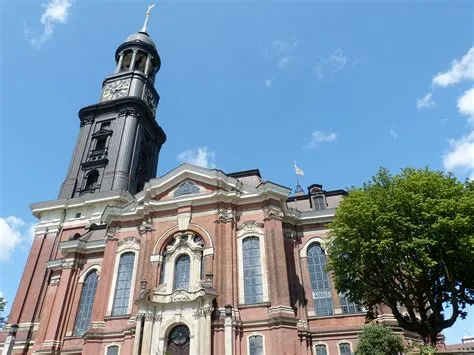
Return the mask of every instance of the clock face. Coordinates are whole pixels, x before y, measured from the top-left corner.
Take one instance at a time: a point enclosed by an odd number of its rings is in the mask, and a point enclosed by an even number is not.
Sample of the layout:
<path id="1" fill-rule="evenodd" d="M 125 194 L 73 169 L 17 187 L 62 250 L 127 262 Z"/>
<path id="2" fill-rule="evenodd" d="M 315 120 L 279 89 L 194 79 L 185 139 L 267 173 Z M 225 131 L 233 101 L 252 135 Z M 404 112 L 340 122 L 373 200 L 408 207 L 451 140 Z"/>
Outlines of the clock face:
<path id="1" fill-rule="evenodd" d="M 146 86 L 144 96 L 144 100 L 147 105 L 153 113 L 154 114 L 155 114 L 157 105 L 155 97 L 153 92 L 147 87 Z"/>
<path id="2" fill-rule="evenodd" d="M 107 84 L 104 88 L 103 93 L 103 99 L 105 100 L 109 100 L 121 98 L 126 96 L 128 93 L 129 88 L 130 84 L 128 80 L 119 80 Z"/>

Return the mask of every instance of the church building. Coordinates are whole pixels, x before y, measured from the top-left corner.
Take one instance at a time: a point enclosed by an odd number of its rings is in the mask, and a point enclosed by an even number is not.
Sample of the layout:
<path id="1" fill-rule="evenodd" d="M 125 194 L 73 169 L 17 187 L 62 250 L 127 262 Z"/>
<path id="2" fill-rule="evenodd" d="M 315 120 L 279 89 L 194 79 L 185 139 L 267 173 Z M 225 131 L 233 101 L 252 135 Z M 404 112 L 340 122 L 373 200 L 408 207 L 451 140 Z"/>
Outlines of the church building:
<path id="1" fill-rule="evenodd" d="M 154 86 L 161 62 L 157 47 L 147 31 L 148 14 L 143 28 L 126 39 L 115 51 L 116 70 L 103 81 L 101 101 L 79 110 L 79 133 L 67 173 L 56 200 L 31 204 L 32 214 L 38 219 L 33 242 L 5 330 L 0 335 L 0 348 L 4 354 L 17 354 L 176 355 L 272 355 L 280 354 L 347 355 L 355 352 L 358 336 L 365 324 L 365 311 L 335 290 L 331 274 L 326 272 L 328 223 L 334 218 L 337 206 L 347 193 L 343 190 L 326 191 L 321 184 L 314 184 L 290 196 L 292 189 L 264 179 L 258 169 L 235 172 L 227 172 L 184 164 L 161 176 L 156 176 L 160 151 L 167 137 L 156 118 L 159 95 Z M 396 325 L 394 317 L 382 307 L 379 321 Z"/>

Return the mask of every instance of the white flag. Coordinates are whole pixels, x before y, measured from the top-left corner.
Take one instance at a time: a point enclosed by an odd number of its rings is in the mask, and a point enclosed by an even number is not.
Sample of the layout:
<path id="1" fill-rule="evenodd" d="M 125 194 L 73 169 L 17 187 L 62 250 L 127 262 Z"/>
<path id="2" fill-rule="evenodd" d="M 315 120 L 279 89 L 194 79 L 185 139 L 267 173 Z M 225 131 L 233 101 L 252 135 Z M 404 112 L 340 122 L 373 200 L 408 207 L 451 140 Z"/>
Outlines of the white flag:
<path id="1" fill-rule="evenodd" d="M 304 171 L 301 168 L 297 167 L 296 163 L 294 163 L 295 173 L 297 175 L 304 175 Z"/>

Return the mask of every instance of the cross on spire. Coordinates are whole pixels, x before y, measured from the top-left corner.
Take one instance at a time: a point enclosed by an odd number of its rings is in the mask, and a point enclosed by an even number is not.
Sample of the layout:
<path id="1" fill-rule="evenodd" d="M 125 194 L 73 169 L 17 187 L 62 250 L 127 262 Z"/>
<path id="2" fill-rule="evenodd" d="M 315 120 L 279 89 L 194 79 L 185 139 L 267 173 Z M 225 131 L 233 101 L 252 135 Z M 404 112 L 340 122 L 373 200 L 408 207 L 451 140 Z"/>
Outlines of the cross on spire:
<path id="1" fill-rule="evenodd" d="M 147 9 L 145 18 L 144 23 L 140 31 L 139 32 L 147 33 L 147 25 L 149 16 L 153 7 L 155 7 L 155 4 L 150 4 Z"/>

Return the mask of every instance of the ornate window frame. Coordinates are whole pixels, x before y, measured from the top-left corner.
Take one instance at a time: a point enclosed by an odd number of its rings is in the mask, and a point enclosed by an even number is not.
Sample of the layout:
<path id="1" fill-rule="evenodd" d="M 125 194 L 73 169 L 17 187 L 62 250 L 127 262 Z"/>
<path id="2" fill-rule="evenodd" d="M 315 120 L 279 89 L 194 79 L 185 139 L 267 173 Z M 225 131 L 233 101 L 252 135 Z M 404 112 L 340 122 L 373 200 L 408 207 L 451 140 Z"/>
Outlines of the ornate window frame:
<path id="1" fill-rule="evenodd" d="M 263 355 L 266 355 L 265 336 L 263 333 L 259 332 L 251 332 L 253 333 L 249 333 L 246 337 L 246 340 L 247 354 L 250 354 L 250 337 L 255 336 L 260 336 L 262 339 L 263 351 Z"/>
<path id="2" fill-rule="evenodd" d="M 338 355 L 341 355 L 340 346 L 340 345 L 345 343 L 349 344 L 350 350 L 352 355 L 353 353 L 353 347 L 352 342 L 346 339 L 343 339 L 339 341 L 338 340 L 337 345 Z"/>
<path id="3" fill-rule="evenodd" d="M 132 278 L 129 298 L 129 302 L 126 314 L 131 314 L 131 311 L 133 303 L 134 293 L 136 281 L 138 264 L 139 253 L 140 247 L 140 243 L 138 239 L 134 237 L 128 237 L 119 241 L 117 246 L 114 269 L 108 303 L 107 310 L 107 316 L 111 316 L 112 312 L 113 303 L 115 295 L 116 289 L 116 285 L 118 274 L 118 269 L 121 257 L 123 253 L 131 252 L 135 254 L 134 259 L 134 263 L 132 273 Z"/>
<path id="4" fill-rule="evenodd" d="M 259 239 L 260 247 L 260 253 L 262 273 L 262 284 L 263 290 L 262 303 L 269 302 L 268 282 L 267 267 L 267 261 L 264 238 L 263 223 L 259 223 L 255 221 L 247 221 L 237 228 L 237 248 L 238 270 L 238 295 L 239 305 L 246 305 L 245 301 L 244 280 L 243 255 L 243 240 L 248 237 L 255 237 Z"/>
<path id="5" fill-rule="evenodd" d="M 174 286 L 175 268 L 177 259 L 184 254 L 189 256 L 190 260 L 189 277 L 189 283 L 187 292 L 193 292 L 201 288 L 201 269 L 202 257 L 205 249 L 202 237 L 194 232 L 187 230 L 189 231 L 175 233 L 172 238 L 171 242 L 166 246 L 161 256 L 162 263 L 161 268 L 165 267 L 163 282 L 160 286 L 162 291 L 164 291 L 169 294 L 175 291 L 173 288 Z M 200 238 L 203 242 L 195 242 L 196 238 Z"/>

